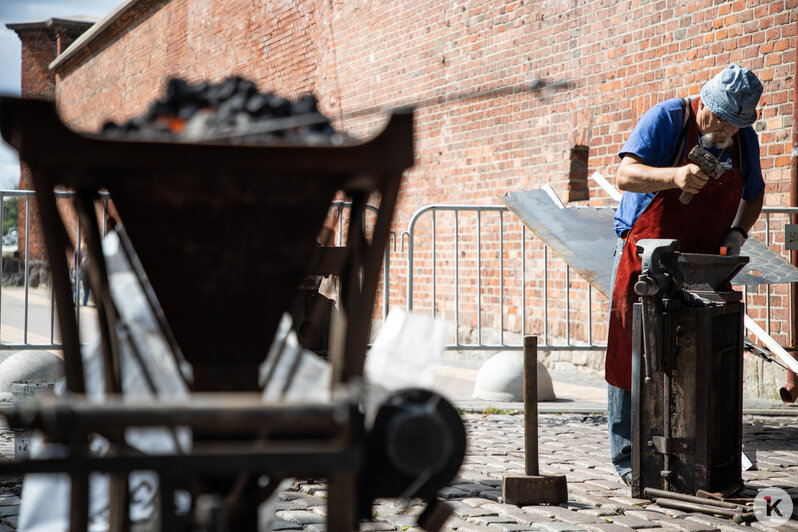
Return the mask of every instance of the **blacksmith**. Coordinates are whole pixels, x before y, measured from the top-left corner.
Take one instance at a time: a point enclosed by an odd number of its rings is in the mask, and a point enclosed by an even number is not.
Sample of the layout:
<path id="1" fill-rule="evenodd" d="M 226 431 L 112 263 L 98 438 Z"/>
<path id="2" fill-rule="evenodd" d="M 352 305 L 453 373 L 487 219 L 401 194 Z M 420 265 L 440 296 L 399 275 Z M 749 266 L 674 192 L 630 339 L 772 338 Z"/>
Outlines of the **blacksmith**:
<path id="1" fill-rule="evenodd" d="M 700 97 L 672 99 L 656 104 L 641 117 L 619 154 L 622 160 L 617 173 L 617 184 L 624 192 L 615 216 L 615 232 L 619 238 L 615 254 L 612 300 L 605 370 L 608 387 L 608 421 L 613 465 L 625 482 L 630 484 L 631 468 L 631 385 L 632 306 L 637 300 L 633 287 L 641 271 L 641 260 L 635 244 L 641 239 L 662 238 L 679 240 L 681 252 L 717 254 L 723 246 L 727 254 L 737 254 L 761 211 L 765 186 L 762 176 L 758 138 L 752 126 L 757 118 L 757 105 L 762 92 L 761 81 L 749 69 L 731 64 L 700 88 Z M 721 161 L 726 170 L 718 179 L 712 179 L 686 156 L 700 140 L 702 145 Z M 679 199 L 684 191 L 695 195 L 687 205 Z"/>

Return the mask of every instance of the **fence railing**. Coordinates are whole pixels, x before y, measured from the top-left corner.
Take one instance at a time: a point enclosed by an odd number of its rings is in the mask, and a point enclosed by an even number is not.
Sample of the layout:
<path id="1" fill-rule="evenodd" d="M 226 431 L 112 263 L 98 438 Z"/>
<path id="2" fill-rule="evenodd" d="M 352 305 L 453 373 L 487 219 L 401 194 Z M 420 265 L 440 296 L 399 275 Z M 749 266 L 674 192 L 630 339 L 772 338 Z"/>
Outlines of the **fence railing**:
<path id="1" fill-rule="evenodd" d="M 435 204 L 419 208 L 410 219 L 407 230 L 402 235 L 403 248 L 406 240 L 407 266 L 406 305 L 408 310 L 430 311 L 433 316 L 440 314 L 438 301 L 441 293 L 439 256 L 448 251 L 440 247 L 441 234 L 449 232 L 445 244 L 454 250 L 453 276 L 448 274 L 447 290 L 454 293 L 450 296 L 448 317 L 457 324 L 458 333 L 447 348 L 461 350 L 522 349 L 522 337 L 530 332 L 528 317 L 530 310 L 527 294 L 530 277 L 528 266 L 533 259 L 529 252 L 542 257 L 535 261 L 535 283 L 542 287 L 532 310 L 539 315 L 533 333 L 539 336 L 539 347 L 551 350 L 593 351 L 605 349 L 606 332 L 609 301 L 601 294 L 596 298 L 591 286 L 580 278 L 574 279 L 570 267 L 538 240 L 517 220 L 510 229 L 504 220 L 507 207 L 499 205 L 457 205 Z M 742 289 L 747 307 L 755 312 L 769 335 L 778 334 L 783 346 L 790 340 L 789 289 L 786 285 L 761 285 Z M 476 274 L 470 277 L 473 303 L 478 310 L 471 324 L 463 324 L 461 309 L 463 305 L 461 259 L 463 217 L 469 214 L 475 218 L 472 239 L 476 256 Z M 766 207 L 753 233 L 772 249 L 777 248 L 786 261 L 790 255 L 784 248 L 784 226 L 798 209 Z M 520 253 L 520 259 L 515 261 L 521 286 L 515 297 L 520 300 L 521 313 L 520 326 L 508 331 L 505 327 L 506 305 L 505 279 L 508 274 L 505 258 L 510 250 Z M 492 226 L 498 229 L 498 234 L 492 234 L 489 245 L 498 247 L 499 262 L 488 277 L 482 263 L 485 213 L 494 213 L 500 220 Z M 492 332 L 493 341 L 484 341 L 483 306 L 483 286 L 499 286 L 500 296 L 492 307 L 498 318 L 494 323 L 499 330 Z M 423 260 L 423 268 L 419 268 L 418 241 L 423 238 L 427 243 Z M 444 232 L 440 230 L 440 213 L 448 213 L 451 217 Z M 553 270 L 563 279 L 554 291 L 550 287 Z M 418 309 L 416 302 L 420 293 L 425 294 L 427 302 L 425 310 Z M 463 341 L 463 328 L 475 330 L 472 341 Z M 520 241 L 516 237 L 508 247 L 507 231 L 520 232 Z M 428 270 L 422 287 L 416 279 L 421 269 Z M 557 317 L 550 314 L 552 303 L 561 302 Z M 574 311 L 573 293 L 577 294 L 582 311 Z M 551 327 L 560 321 L 557 334 L 551 334 Z M 780 299 L 776 306 L 771 302 L 774 294 Z M 574 324 L 580 325 L 578 334 L 574 334 Z M 425 217 L 424 232 L 418 230 Z"/>
<path id="2" fill-rule="evenodd" d="M 24 231 L 18 231 L 17 239 L 25 240 L 21 250 L 17 245 L 9 244 L 5 238 L 0 238 L 0 271 L 3 277 L 0 286 L 0 350 L 61 350 L 61 346 L 55 316 L 55 301 L 48 282 L 44 293 L 33 286 L 32 275 L 39 279 L 39 273 L 46 272 L 49 276 L 49 268 L 45 267 L 35 271 L 36 262 L 31 259 L 31 218 L 36 215 L 31 203 L 35 200 L 35 192 L 28 190 L 0 190 L 0 219 L 3 219 L 4 210 L 10 207 L 6 201 L 19 201 L 20 214 L 24 220 Z M 73 268 L 72 273 L 76 319 L 81 329 L 81 317 L 85 310 L 81 311 L 82 288 L 77 268 Z M 97 210 L 102 214 L 100 226 L 101 232 L 105 234 L 108 215 L 109 195 L 102 193 L 96 203 Z M 54 191 L 59 207 L 68 210 L 73 208 L 71 200 L 76 194 L 71 191 Z M 75 237 L 75 242 L 82 242 L 82 228 L 78 219 L 74 215 L 74 224 L 66 230 Z M 21 278 L 19 286 L 9 286 L 9 277 Z M 92 329 L 91 324 L 84 324 L 83 330 Z M 11 271 L 13 265 L 17 266 L 16 271 Z"/>
<path id="3" fill-rule="evenodd" d="M 538 334 L 541 349 L 582 351 L 604 350 L 605 344 L 608 300 L 581 278 L 573 275 L 569 266 L 552 252 L 501 205 L 454 205 L 436 204 L 423 207 L 414 213 L 401 239 L 401 253 L 405 254 L 406 264 L 390 263 L 391 250 L 396 251 L 396 238 L 386 249 L 380 303 L 384 319 L 391 304 L 405 303 L 406 309 L 448 318 L 458 325 L 456 334 L 447 348 L 461 350 L 522 349 L 522 337 L 527 334 Z M 31 208 L 34 191 L 0 191 L 0 218 L 8 198 L 19 199 L 25 225 L 23 249 L 16 249 L 14 260 L 21 264 L 22 285 L 10 289 L 4 283 L 0 290 L 0 350 L 60 349 L 52 294 L 31 288 L 30 230 Z M 767 331 L 784 343 L 789 339 L 789 289 L 783 285 L 743 288 L 747 308 L 758 310 L 757 318 Z M 784 246 L 784 226 L 798 209 L 766 207 L 754 233 L 769 246 L 778 250 L 788 259 Z M 337 201 L 330 206 L 337 222 L 337 243 L 341 245 L 348 225 L 344 212 L 349 208 L 349 202 Z M 0 239 L 0 268 L 6 281 L 9 246 Z M 98 201 L 98 210 L 107 218 L 109 197 L 104 194 Z M 60 191 L 55 196 L 67 206 L 71 204 L 72 192 Z M 81 285 L 74 270 L 75 302 L 80 302 Z M 406 267 L 406 287 L 397 286 L 397 274 Z M 81 228 L 76 217 L 72 232 L 80 242 Z M 368 226 L 368 219 L 377 209 L 371 205 L 362 222 Z M 35 328 L 31 323 L 31 307 L 37 308 Z M 77 303 L 75 309 L 78 324 L 83 311 Z"/>

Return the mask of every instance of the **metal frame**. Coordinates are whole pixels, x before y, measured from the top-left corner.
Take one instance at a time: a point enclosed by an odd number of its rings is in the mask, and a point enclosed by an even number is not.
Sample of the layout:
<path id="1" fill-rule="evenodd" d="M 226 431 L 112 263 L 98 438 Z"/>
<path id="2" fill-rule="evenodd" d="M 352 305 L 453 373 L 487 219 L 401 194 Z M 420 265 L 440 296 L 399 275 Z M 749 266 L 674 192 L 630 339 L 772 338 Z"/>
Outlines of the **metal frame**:
<path id="1" fill-rule="evenodd" d="M 0 464 L 0 474 L 39 471 L 67 471 L 71 477 L 70 531 L 86 530 L 88 523 L 88 475 L 91 470 L 112 471 L 110 522 L 113 530 L 127 529 L 127 472 L 144 467 L 160 474 L 163 530 L 176 530 L 170 505 L 173 490 L 191 479 L 203 483 L 202 469 L 224 469 L 234 507 L 244 508 L 230 524 L 231 529 L 250 529 L 258 506 L 266 493 L 254 489 L 251 474 L 269 473 L 268 493 L 275 489 L 281 477 L 309 472 L 329 478 L 328 523 L 330 530 L 355 529 L 359 513 L 358 489 L 365 449 L 362 415 L 356 410 L 360 399 L 356 384 L 362 375 L 376 289 L 402 173 L 413 164 L 413 112 L 395 113 L 381 134 L 362 144 L 333 148 L 209 145 L 149 142 L 122 142 L 78 135 L 61 124 L 52 102 L 0 97 L 0 130 L 31 169 L 47 248 L 62 339 L 68 395 L 53 404 L 40 406 L 41 419 L 52 419 L 61 407 L 70 409 L 68 426 L 38 424 L 51 441 L 65 440 L 70 451 L 66 460 Z M 67 261 L 58 259 L 73 248 L 57 209 L 54 190 L 61 185 L 75 190 L 74 204 L 86 233 L 90 262 L 89 281 L 98 303 L 106 392 L 121 392 L 116 332 L 117 312 L 110 294 L 93 204 L 100 189 L 108 189 L 125 227 L 119 234 L 135 248 L 148 278 L 139 280 L 168 304 L 182 292 L 162 283 L 161 270 L 178 267 L 186 249 L 173 249 L 169 262 L 157 263 L 162 238 L 149 243 L 140 234 L 159 207 L 180 211 L 177 224 L 169 226 L 192 246 L 200 243 L 195 224 L 202 220 L 192 208 L 204 201 L 262 215 L 250 223 L 270 222 L 272 242 L 292 242 L 294 251 L 287 254 L 278 246 L 256 256 L 244 256 L 231 242 L 231 226 L 219 229 L 213 242 L 240 266 L 267 265 L 265 276 L 274 292 L 268 316 L 279 316 L 289 307 L 291 297 L 304 274 L 335 273 L 342 279 L 338 319 L 333 325 L 330 355 L 333 366 L 333 383 L 349 393 L 324 414 L 336 430 L 312 436 L 305 454 L 285 445 L 286 437 L 304 441 L 308 435 L 291 431 L 294 418 L 315 420 L 306 407 L 279 405 L 278 413 L 289 425 L 274 424 L 266 435 L 246 412 L 220 397 L 220 405 L 238 420 L 234 432 L 256 428 L 249 453 L 217 447 L 209 455 L 202 450 L 211 428 L 202 426 L 192 455 L 141 458 L 127 453 L 121 432 L 110 430 L 111 455 L 90 458 L 86 437 L 103 407 L 82 404 L 85 382 Z M 230 392 L 230 378 L 240 379 L 244 390 L 257 390 L 257 367 L 265 353 L 244 351 L 220 364 L 195 343 L 183 351 L 194 368 L 196 390 Z M 351 197 L 351 220 L 363 217 L 370 194 L 379 193 L 382 202 L 369 241 L 361 224 L 350 224 L 346 247 L 327 250 L 313 246 L 325 213 L 313 209 L 327 209 L 337 189 Z M 308 211 L 288 232 L 261 203 L 271 198 L 296 200 L 300 188 Z M 121 428 L 136 424 L 135 415 L 142 414 L 145 420 L 171 424 L 156 415 L 163 409 L 178 409 L 179 405 L 161 401 L 136 413 L 126 409 L 117 412 Z M 191 319 L 209 307 L 168 314 L 170 328 L 192 326 Z M 259 345 L 278 324 L 262 322 L 250 332 L 264 339 L 239 339 L 243 348 Z M 208 413 L 194 403 L 184 406 L 183 426 Z M 231 288 L 212 283 L 217 296 L 227 298 Z M 229 194 L 221 199 L 205 191 L 219 189 Z M 294 242 L 295 232 L 301 230 L 307 241 Z M 263 195 L 264 185 L 273 185 L 275 193 Z M 204 339 L 218 340 L 199 328 Z M 152 207 L 153 212 L 140 212 L 143 206 Z M 228 268 L 228 261 L 212 267 Z"/>

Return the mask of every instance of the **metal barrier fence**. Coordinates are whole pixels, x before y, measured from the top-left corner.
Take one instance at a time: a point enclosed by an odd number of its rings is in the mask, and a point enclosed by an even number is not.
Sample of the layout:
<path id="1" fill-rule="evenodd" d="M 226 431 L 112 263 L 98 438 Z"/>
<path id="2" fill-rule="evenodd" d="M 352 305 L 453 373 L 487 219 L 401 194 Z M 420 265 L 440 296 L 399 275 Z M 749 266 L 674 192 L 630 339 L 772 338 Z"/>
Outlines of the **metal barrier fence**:
<path id="1" fill-rule="evenodd" d="M 497 342 L 483 342 L 482 312 L 477 312 L 476 327 L 476 341 L 462 342 L 459 333 L 446 348 L 460 350 L 522 349 L 522 337 L 528 333 L 527 285 L 530 242 L 526 228 L 518 222 L 521 233 L 520 244 L 521 312 L 521 327 L 511 331 L 505 331 L 505 278 L 507 271 L 504 258 L 507 254 L 504 214 L 510 211 L 503 205 L 457 205 L 433 204 L 421 208 L 414 213 L 402 238 L 402 243 L 407 242 L 407 270 L 406 305 L 408 310 L 415 310 L 414 300 L 418 293 L 418 283 L 415 278 L 419 269 L 416 254 L 419 222 L 427 215 L 430 219 L 426 224 L 427 232 L 423 235 L 429 244 L 425 267 L 432 267 L 422 291 L 431 292 L 432 314 L 437 315 L 437 299 L 440 292 L 437 258 L 440 254 L 439 213 L 451 213 L 453 220 L 449 222 L 448 229 L 453 231 L 447 240 L 454 250 L 453 308 L 451 313 L 460 330 L 463 326 L 460 309 L 462 305 L 459 251 L 463 214 L 476 214 L 476 242 L 477 264 L 475 305 L 478 310 L 482 307 L 483 286 L 498 283 L 500 294 L 498 306 Z M 539 335 L 539 347 L 551 350 L 591 351 L 604 349 L 606 334 L 594 335 L 594 328 L 606 327 L 608 300 L 600 294 L 601 303 L 597 309 L 592 287 L 582 280 L 583 286 L 574 290 L 570 267 L 557 257 L 552 258 L 547 246 L 538 241 L 542 249 L 543 272 L 537 272 L 537 280 L 542 286 L 542 302 L 533 310 L 543 315 L 539 318 L 543 326 L 534 332 Z M 765 330 L 769 335 L 775 332 L 782 335 L 781 342 L 788 342 L 790 337 L 789 300 L 789 289 L 783 285 L 777 286 L 762 285 L 754 288 L 743 287 L 743 293 L 748 308 L 764 307 Z M 798 208 L 780 208 L 766 207 L 753 233 L 771 248 L 776 247 L 787 261 L 790 257 L 784 249 L 784 225 L 790 221 L 790 216 L 798 213 Z M 499 276 L 498 282 L 485 277 L 481 262 L 484 231 L 481 226 L 485 213 L 496 213 L 499 217 L 499 235 L 493 235 L 492 242 L 499 247 L 499 265 L 493 272 Z M 580 314 L 587 322 L 580 335 L 573 335 L 574 314 L 571 293 L 577 290 L 585 294 L 587 310 Z M 564 298 L 564 334 L 550 335 L 549 327 L 555 321 L 549 313 L 552 302 Z M 553 293 L 549 290 L 552 268 L 559 269 L 564 268 L 564 289 Z M 770 300 L 773 293 L 779 293 L 780 303 L 774 308 Z M 514 341 L 506 341 L 507 332 L 515 333 Z M 780 309 L 778 318 L 774 319 L 774 309 Z M 514 247 L 519 248 L 517 238 Z"/>
<path id="2" fill-rule="evenodd" d="M 55 302 L 48 282 L 47 295 L 41 294 L 31 282 L 32 263 L 30 245 L 31 217 L 34 216 L 31 203 L 35 198 L 35 192 L 27 190 L 0 190 L 0 219 L 2 219 L 7 199 L 20 201 L 20 214 L 24 214 L 24 245 L 22 249 L 6 243 L 5 239 L 0 239 L 0 271 L 3 277 L 0 287 L 0 350 L 58 350 L 62 347 L 57 336 L 57 325 L 55 321 Z M 12 260 L 21 266 L 19 273 L 22 278 L 21 287 L 7 287 L 8 265 Z M 102 214 L 101 231 L 105 235 L 109 200 L 108 194 L 102 194 L 97 201 L 97 208 Z M 76 193 L 70 191 L 55 191 L 56 198 L 66 209 L 71 209 L 71 200 Z M 74 299 L 78 303 L 83 296 L 77 268 L 73 268 L 72 279 L 75 288 Z M 75 242 L 82 242 L 82 229 L 80 223 L 75 215 L 74 226 L 67 230 L 75 236 Z M 81 304 L 75 304 L 76 322 L 80 328 Z M 31 323 L 31 308 L 35 309 L 35 324 Z M 16 292 L 15 288 L 21 288 L 21 295 Z M 15 314 L 9 317 L 10 311 Z"/>
<path id="3" fill-rule="evenodd" d="M 443 310 L 460 328 L 473 329 L 475 340 L 463 341 L 459 333 L 446 348 L 461 350 L 522 349 L 522 337 L 529 333 L 530 312 L 534 313 L 539 324 L 533 333 L 538 334 L 541 348 L 553 350 L 591 351 L 604 349 L 604 334 L 595 334 L 606 326 L 607 300 L 602 294 L 597 298 L 589 284 L 572 274 L 569 266 L 553 254 L 513 216 L 504 216 L 510 211 L 503 205 L 457 205 L 433 204 L 421 208 L 412 215 L 406 231 L 402 233 L 402 253 L 406 253 L 406 265 L 390 264 L 391 249 L 396 253 L 396 235 L 392 232 L 393 244 L 386 248 L 380 305 L 383 320 L 391 302 L 403 302 L 408 310 L 426 311 L 415 304 L 421 291 L 431 305 L 431 315 L 439 315 L 438 301 L 443 298 L 451 303 L 451 308 Z M 14 292 L 20 304 L 9 305 L 8 286 L 0 286 L 0 350 L 59 349 L 53 297 L 49 292 L 45 303 L 38 291 L 39 313 L 46 306 L 45 330 L 38 329 L 33 335 L 30 329 L 31 287 L 29 275 L 31 265 L 29 243 L 26 237 L 24 249 L 16 251 L 16 259 L 22 263 L 22 286 Z M 763 308 L 765 328 L 768 333 L 788 334 L 790 319 L 784 317 L 784 309 L 789 312 L 788 289 L 764 286 L 742 290 L 747 303 Z M 784 249 L 784 225 L 798 209 L 766 207 L 754 233 L 768 245 L 777 248 L 789 260 Z M 0 190 L 0 219 L 8 197 L 20 199 L 26 225 L 24 235 L 29 235 L 32 191 Z M 339 246 L 343 242 L 348 224 L 344 215 L 351 203 L 336 200 L 331 207 L 337 221 L 336 239 Z M 464 279 L 462 263 L 463 240 L 471 237 L 469 253 L 477 256 L 473 265 L 477 274 Z M 98 199 L 98 208 L 103 214 L 101 228 L 104 234 L 109 202 L 108 194 Z M 542 287 L 534 299 L 539 304 L 531 308 L 527 295 L 529 283 Z M 0 270 L 5 275 L 8 247 L 0 238 Z M 483 306 L 492 307 L 493 327 L 486 327 L 483 321 Z M 401 273 L 402 266 L 406 266 L 406 287 L 396 286 L 396 273 Z M 73 271 L 76 301 L 82 296 L 77 271 Z M 510 304 L 520 311 L 520 317 L 508 324 Z M 419 263 L 429 267 L 424 284 L 419 281 Z M 63 191 L 55 193 L 58 200 L 68 201 L 75 193 Z M 368 226 L 368 218 L 378 209 L 369 205 L 363 223 Z M 80 242 L 81 226 L 75 217 L 74 233 Z M 492 267 L 484 267 L 485 254 L 492 254 Z M 466 230 L 462 221 L 470 215 L 475 219 Z M 8 312 L 13 312 L 16 323 L 8 326 Z M 440 213 L 447 213 L 452 218 L 441 224 Z M 448 282 L 441 283 L 439 276 L 446 269 Z M 80 324 L 81 307 L 78 303 L 74 308 Z M 469 315 L 473 323 L 461 324 L 464 315 Z M 491 224 L 499 230 L 486 231 L 484 227 Z M 419 259 L 421 242 L 428 246 L 420 251 L 425 258 Z M 462 297 L 463 288 L 468 287 L 469 297 Z M 485 341 L 489 329 L 494 341 Z M 552 330 L 557 321 L 562 321 L 562 327 Z M 772 304 L 772 294 L 779 298 L 777 304 Z M 441 227 L 450 233 L 441 236 Z M 774 309 L 781 317 L 773 319 Z M 552 317 L 552 308 L 560 315 Z M 494 300 L 485 305 L 488 296 Z"/>

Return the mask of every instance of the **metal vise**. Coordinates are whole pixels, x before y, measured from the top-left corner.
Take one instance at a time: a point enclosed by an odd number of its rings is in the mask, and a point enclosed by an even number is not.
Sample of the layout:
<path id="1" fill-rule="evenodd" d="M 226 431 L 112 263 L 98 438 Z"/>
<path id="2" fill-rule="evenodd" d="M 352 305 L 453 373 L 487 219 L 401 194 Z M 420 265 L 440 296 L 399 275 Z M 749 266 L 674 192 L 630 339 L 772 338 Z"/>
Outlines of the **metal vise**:
<path id="1" fill-rule="evenodd" d="M 669 350 L 671 343 L 665 343 L 665 331 L 671 328 L 670 311 L 676 310 L 679 304 L 671 295 L 683 286 L 683 277 L 676 264 L 676 252 L 680 242 L 670 239 L 645 239 L 638 242 L 637 249 L 642 253 L 641 260 L 642 267 L 640 276 L 634 287 L 635 292 L 640 298 L 642 309 L 643 348 L 644 374 L 646 382 L 651 382 L 651 376 L 665 366 L 664 353 Z"/>

